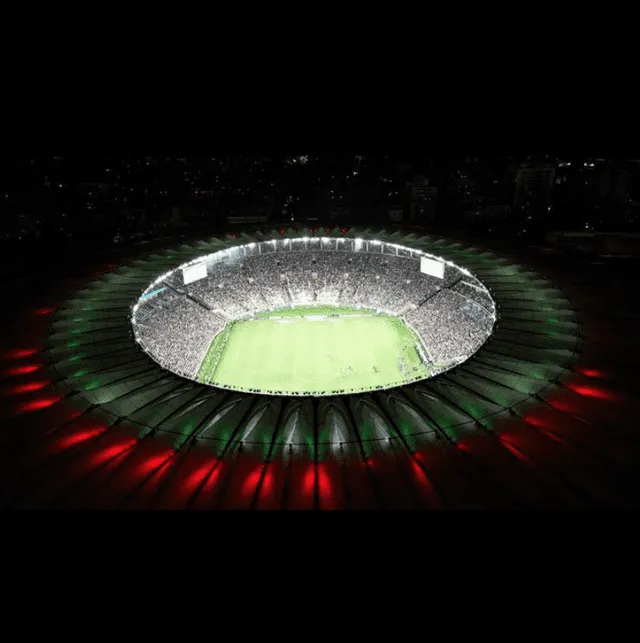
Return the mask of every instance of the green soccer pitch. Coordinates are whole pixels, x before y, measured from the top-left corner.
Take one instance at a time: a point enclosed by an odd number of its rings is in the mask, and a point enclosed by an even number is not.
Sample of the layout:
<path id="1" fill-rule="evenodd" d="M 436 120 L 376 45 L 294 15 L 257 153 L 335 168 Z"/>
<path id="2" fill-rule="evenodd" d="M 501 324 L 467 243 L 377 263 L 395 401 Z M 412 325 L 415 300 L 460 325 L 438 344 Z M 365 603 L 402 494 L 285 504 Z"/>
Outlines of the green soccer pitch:
<path id="1" fill-rule="evenodd" d="M 260 314 L 253 319 L 232 322 L 214 339 L 201 365 L 198 376 L 199 382 L 240 390 L 276 391 L 285 394 L 304 394 L 319 395 L 338 391 L 351 392 L 390 387 L 429 376 L 430 370 L 421 360 L 416 348 L 418 336 L 398 318 L 361 309 L 329 307 L 298 307 Z"/>

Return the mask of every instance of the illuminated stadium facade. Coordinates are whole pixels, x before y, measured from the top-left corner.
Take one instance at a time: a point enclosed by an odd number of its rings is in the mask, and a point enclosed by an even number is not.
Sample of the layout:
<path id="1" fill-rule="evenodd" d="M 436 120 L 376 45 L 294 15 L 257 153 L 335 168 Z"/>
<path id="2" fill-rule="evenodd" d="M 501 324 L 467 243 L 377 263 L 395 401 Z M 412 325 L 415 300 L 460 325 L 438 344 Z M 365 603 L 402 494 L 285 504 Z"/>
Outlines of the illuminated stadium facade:
<path id="1" fill-rule="evenodd" d="M 301 237 L 240 244 L 190 260 L 153 280 L 133 306 L 132 323 L 136 339 L 145 352 L 164 368 L 186 378 L 226 389 L 277 395 L 320 396 L 357 393 L 391 388 L 435 376 L 467 360 L 490 337 L 495 321 L 495 303 L 484 285 L 468 270 L 426 251 L 376 239 L 333 237 Z"/>
<path id="2" fill-rule="evenodd" d="M 116 421 L 134 423 L 139 436 L 165 437 L 176 450 L 195 442 L 222 454 L 240 447 L 272 459 L 290 451 L 314 458 L 329 453 L 346 455 L 353 450 L 369 454 L 399 441 L 411 448 L 443 432 L 454 440 L 494 427 L 504 413 L 523 412 L 527 405 L 554 389 L 553 383 L 570 368 L 581 340 L 578 317 L 560 289 L 534 272 L 495 254 L 439 238 L 396 232 L 334 229 L 329 236 L 340 246 L 358 237 L 421 251 L 463 267 L 489 290 L 496 307 L 496 321 L 490 338 L 465 362 L 434 377 L 391 388 L 354 394 L 329 394 L 322 396 L 274 395 L 257 390 L 249 392 L 208 386 L 175 374 L 160 365 L 137 343 L 131 322 L 132 308 L 142 294 L 157 290 L 159 276 L 168 278 L 179 266 L 199 264 L 200 258 L 254 243 L 278 247 L 284 236 L 276 231 L 208 239 L 153 253 L 105 273 L 69 298 L 55 313 L 48 336 L 47 360 L 66 394 L 77 404 L 97 410 Z M 285 248 L 294 239 L 310 235 L 291 231 L 284 235 Z M 246 303 L 246 289 L 236 300 Z"/>
<path id="3" fill-rule="evenodd" d="M 540 255 L 535 263 L 418 231 L 322 229 L 329 242 L 318 241 L 313 230 L 261 230 L 159 247 L 113 265 L 109 257 L 99 272 L 31 308 L 19 322 L 18 337 L 1 355 L 4 460 L 0 473 L 0 506 L 13 507 L 107 508 L 504 508 L 629 507 L 634 501 L 629 482 L 635 463 L 627 443 L 635 425 L 620 392 L 613 389 L 601 360 L 614 353 L 607 341 L 619 341 L 617 355 L 624 355 L 635 326 L 617 326 L 610 332 L 591 331 L 584 346 L 583 322 L 560 286 L 543 273 L 554 257 Z M 237 255 L 267 257 L 270 270 L 248 277 L 231 304 L 249 308 L 228 313 L 234 320 L 262 309 L 253 286 L 280 274 L 272 264 L 298 253 L 312 256 L 314 243 L 332 246 L 326 256 L 364 256 L 377 248 L 395 264 L 426 253 L 465 270 L 464 279 L 478 279 L 495 305 L 495 322 L 486 341 L 479 340 L 468 358 L 436 376 L 356 393 L 298 394 L 295 390 L 273 394 L 205 384 L 163 367 L 141 330 L 138 316 L 159 294 L 158 276 L 182 278 L 178 266 L 203 276 L 201 262 L 207 266 L 207 278 L 186 285 L 211 308 L 216 308 L 197 289 L 216 282 L 208 258 Z M 389 291 L 372 284 L 368 294 L 380 303 L 348 301 L 349 306 L 374 306 L 397 316 L 402 312 L 380 299 Z M 594 271 L 578 283 L 578 300 L 588 304 L 599 274 Z M 134 331 L 131 310 L 143 292 Z M 428 349 L 432 338 L 414 326 Z M 403 283 L 396 270 L 385 283 Z M 555 270 L 558 280 L 565 274 L 567 263 Z M 609 284 L 601 280 L 598 293 L 610 290 Z M 359 237 L 365 250 L 353 251 Z M 622 309 L 609 304 L 606 315 Z M 195 310 L 209 311 L 191 300 Z"/>

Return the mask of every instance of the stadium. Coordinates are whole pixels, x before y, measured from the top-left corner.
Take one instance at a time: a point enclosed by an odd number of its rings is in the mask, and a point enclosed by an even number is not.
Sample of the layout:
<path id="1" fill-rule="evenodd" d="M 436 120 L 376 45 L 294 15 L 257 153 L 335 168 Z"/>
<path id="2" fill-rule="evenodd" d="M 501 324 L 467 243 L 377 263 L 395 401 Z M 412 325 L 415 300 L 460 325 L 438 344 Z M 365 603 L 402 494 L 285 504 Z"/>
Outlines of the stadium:
<path id="1" fill-rule="evenodd" d="M 634 460 L 620 438 L 629 435 L 627 397 L 606 382 L 607 370 L 597 365 L 597 344 L 584 329 L 590 325 L 554 280 L 530 266 L 536 263 L 549 274 L 554 260 L 532 252 L 525 263 L 503 253 L 419 231 L 372 229 L 283 229 L 264 229 L 160 246 L 119 263 L 109 263 L 51 303 L 31 309 L 18 323 L 13 343 L 2 355 L 4 465 L 0 479 L 0 503 L 10 508 L 181 509 L 554 508 L 631 506 L 635 498 L 629 475 Z M 568 283 L 575 299 L 587 301 L 594 283 Z"/>
<path id="2" fill-rule="evenodd" d="M 495 304 L 485 287 L 467 270 L 441 258 L 397 244 L 359 238 L 303 237 L 238 245 L 197 258 L 155 279 L 134 305 L 132 320 L 137 343 L 161 366 L 183 377 L 222 388 L 279 395 L 322 396 L 386 389 L 435 376 L 468 359 L 490 335 L 495 321 Z"/>

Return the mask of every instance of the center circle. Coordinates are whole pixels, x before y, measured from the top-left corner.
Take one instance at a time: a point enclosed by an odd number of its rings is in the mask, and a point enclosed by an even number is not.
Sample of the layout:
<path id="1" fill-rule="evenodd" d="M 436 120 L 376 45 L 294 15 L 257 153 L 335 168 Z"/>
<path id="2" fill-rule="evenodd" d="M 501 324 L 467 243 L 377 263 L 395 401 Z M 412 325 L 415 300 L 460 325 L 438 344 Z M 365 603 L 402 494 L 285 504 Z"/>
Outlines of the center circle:
<path id="1" fill-rule="evenodd" d="M 159 366 L 183 377 L 223 389 L 287 396 L 328 396 L 387 389 L 433 377 L 468 360 L 491 335 L 496 319 L 496 305 L 486 287 L 469 271 L 432 254 L 391 243 L 356 238 L 306 237 L 263 241 L 230 247 L 185 263 L 153 280 L 133 305 L 131 319 L 136 342 Z"/>

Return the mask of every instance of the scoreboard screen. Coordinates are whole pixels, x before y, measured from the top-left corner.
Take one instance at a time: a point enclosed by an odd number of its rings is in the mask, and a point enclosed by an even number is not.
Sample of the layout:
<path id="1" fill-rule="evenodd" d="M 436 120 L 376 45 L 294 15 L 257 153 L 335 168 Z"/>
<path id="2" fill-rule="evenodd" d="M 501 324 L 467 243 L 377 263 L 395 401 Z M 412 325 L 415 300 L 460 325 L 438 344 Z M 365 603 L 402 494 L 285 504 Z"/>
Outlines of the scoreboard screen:
<path id="1" fill-rule="evenodd" d="M 445 265 L 443 262 L 432 259 L 425 257 L 421 257 L 420 268 L 421 272 L 438 278 L 443 279 L 444 277 Z"/>
<path id="2" fill-rule="evenodd" d="M 198 263 L 183 269 L 183 275 L 184 285 L 198 281 L 207 277 L 207 267 L 205 263 Z"/>

